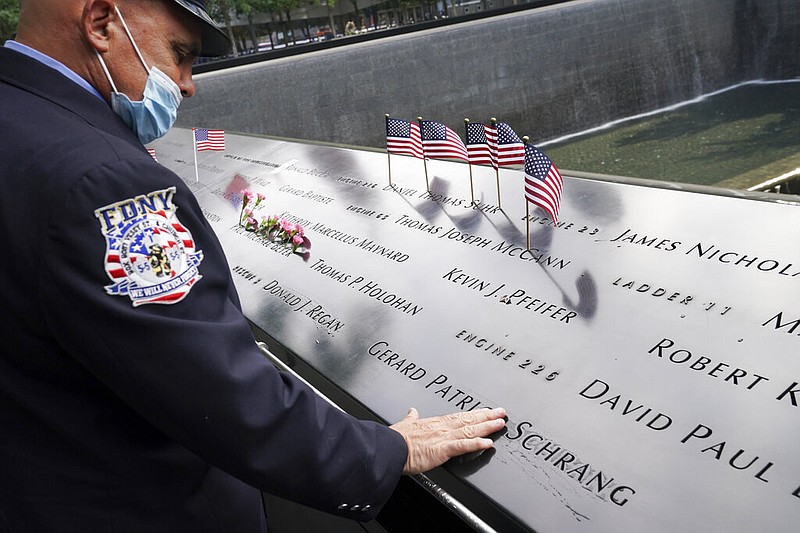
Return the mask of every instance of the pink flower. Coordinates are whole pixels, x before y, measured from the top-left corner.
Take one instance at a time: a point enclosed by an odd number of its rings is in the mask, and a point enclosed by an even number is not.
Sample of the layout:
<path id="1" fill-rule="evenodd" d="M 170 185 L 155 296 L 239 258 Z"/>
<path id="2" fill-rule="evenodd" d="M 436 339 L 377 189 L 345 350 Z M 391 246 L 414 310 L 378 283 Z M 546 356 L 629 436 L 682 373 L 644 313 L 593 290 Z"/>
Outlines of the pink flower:
<path id="1" fill-rule="evenodd" d="M 281 230 L 288 234 L 291 234 L 294 230 L 294 224 L 285 219 L 281 219 L 280 222 L 280 226 Z"/>
<path id="2" fill-rule="evenodd" d="M 304 237 L 296 233 L 291 239 L 292 251 L 295 253 L 299 253 L 298 250 L 299 247 L 305 245 L 306 249 L 308 248 L 310 244 L 308 240 Z"/>
<path id="3" fill-rule="evenodd" d="M 245 189 L 241 191 L 243 205 L 242 203 L 242 208 L 246 207 L 248 204 L 253 202 L 255 197 L 254 193 L 253 192 L 249 190 Z"/>
<path id="4" fill-rule="evenodd" d="M 281 243 L 285 246 L 291 246 L 293 252 L 301 255 L 304 261 L 308 261 L 309 256 L 310 241 L 305 236 L 304 228 L 287 220 L 274 215 L 260 217 L 260 221 L 255 218 L 254 209 L 267 197 L 262 193 L 255 193 L 246 189 L 241 191 L 242 201 L 239 223 L 246 231 L 254 232 L 256 236 L 266 239 L 271 242 Z"/>
<path id="5" fill-rule="evenodd" d="M 256 200 L 254 206 L 255 207 L 259 205 L 266 197 L 264 194 L 259 192 L 259 193 L 256 194 Z M 252 202 L 252 198 L 251 196 L 251 200 Z"/>

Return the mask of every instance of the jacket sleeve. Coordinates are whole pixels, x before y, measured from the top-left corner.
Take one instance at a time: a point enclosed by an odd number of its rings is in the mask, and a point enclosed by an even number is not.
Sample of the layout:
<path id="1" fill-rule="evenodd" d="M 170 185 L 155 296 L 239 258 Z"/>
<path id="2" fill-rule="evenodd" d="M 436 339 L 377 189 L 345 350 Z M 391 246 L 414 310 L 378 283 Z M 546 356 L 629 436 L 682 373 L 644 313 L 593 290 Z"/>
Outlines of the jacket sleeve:
<path id="1" fill-rule="evenodd" d="M 407 452 L 403 436 L 381 424 L 360 421 L 329 406 L 298 380 L 276 370 L 259 352 L 241 312 L 223 251 L 189 190 L 176 176 L 156 163 L 126 160 L 108 163 L 87 173 L 66 189 L 51 210 L 42 247 L 43 262 L 39 274 L 47 320 L 59 343 L 117 397 L 168 436 L 217 467 L 262 490 L 326 511 L 352 518 L 372 519 L 389 496 L 401 475 Z M 135 279 L 136 269 L 162 269 L 175 281 L 152 288 L 124 282 Z M 175 270 L 154 255 L 152 265 L 144 264 L 146 245 L 158 241 L 171 249 Z M 166 295 L 163 300 L 135 303 L 132 294 L 146 300 L 151 294 Z M 166 241 L 153 240 L 153 234 L 167 231 Z M 170 192 L 171 208 L 164 200 Z"/>

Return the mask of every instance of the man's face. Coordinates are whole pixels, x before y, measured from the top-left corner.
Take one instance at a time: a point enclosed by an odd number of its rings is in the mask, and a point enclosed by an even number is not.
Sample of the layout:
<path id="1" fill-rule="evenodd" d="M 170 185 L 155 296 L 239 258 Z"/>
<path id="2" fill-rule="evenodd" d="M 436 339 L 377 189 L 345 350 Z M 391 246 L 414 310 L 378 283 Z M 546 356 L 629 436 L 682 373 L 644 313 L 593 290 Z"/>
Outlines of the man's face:
<path id="1" fill-rule="evenodd" d="M 179 86 L 184 97 L 191 97 L 196 92 L 191 75 L 191 67 L 200 50 L 201 22 L 172 2 L 164 0 L 147 0 L 142 2 L 122 2 L 118 6 L 132 36 L 149 67 L 156 67 L 167 75 Z M 141 100 L 147 77 L 147 72 L 138 57 L 118 17 L 110 31 L 114 31 L 114 38 L 108 53 L 104 57 L 118 90 L 133 100 Z"/>

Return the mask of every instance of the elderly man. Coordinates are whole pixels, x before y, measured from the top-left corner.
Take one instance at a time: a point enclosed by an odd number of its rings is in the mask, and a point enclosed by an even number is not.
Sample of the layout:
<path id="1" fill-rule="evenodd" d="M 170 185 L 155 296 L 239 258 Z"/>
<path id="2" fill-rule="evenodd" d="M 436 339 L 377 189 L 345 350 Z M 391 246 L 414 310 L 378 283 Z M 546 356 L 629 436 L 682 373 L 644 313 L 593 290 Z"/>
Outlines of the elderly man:
<path id="1" fill-rule="evenodd" d="M 164 134 L 173 122 L 181 99 L 195 93 L 190 66 L 197 55 L 223 54 L 230 45 L 197 0 L 23 0 L 17 37 L 0 48 L 0 212 L 4 258 L 0 265 L 0 500 L 0 532 L 258 532 L 267 530 L 259 493 L 264 490 L 329 512 L 358 519 L 372 519 L 389 496 L 401 473 L 417 473 L 437 466 L 452 456 L 490 448 L 488 435 L 504 427 L 502 408 L 420 420 L 415 411 L 392 427 L 360 421 L 329 407 L 298 381 L 275 370 L 258 352 L 240 307 L 223 253 L 193 196 L 179 178 L 153 161 L 142 145 Z M 161 292 L 142 294 L 136 282 L 158 274 L 146 256 L 147 245 L 168 254 L 171 280 Z M 185 247 L 174 247 L 168 240 L 177 231 Z"/>

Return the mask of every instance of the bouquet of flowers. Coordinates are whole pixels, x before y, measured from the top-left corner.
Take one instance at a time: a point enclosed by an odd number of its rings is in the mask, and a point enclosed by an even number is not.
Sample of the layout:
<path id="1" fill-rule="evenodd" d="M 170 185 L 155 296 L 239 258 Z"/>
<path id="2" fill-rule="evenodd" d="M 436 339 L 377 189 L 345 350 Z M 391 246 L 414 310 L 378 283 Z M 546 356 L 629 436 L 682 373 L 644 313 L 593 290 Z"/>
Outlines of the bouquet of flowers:
<path id="1" fill-rule="evenodd" d="M 254 193 L 248 190 L 242 190 L 242 206 L 238 223 L 247 231 L 253 232 L 263 238 L 273 242 L 281 243 L 287 246 L 291 246 L 293 253 L 304 254 L 310 246 L 310 241 L 305 235 L 304 228 L 285 219 L 272 215 L 268 217 L 263 217 L 259 220 L 255 218 L 254 210 L 266 197 L 261 193 Z"/>

